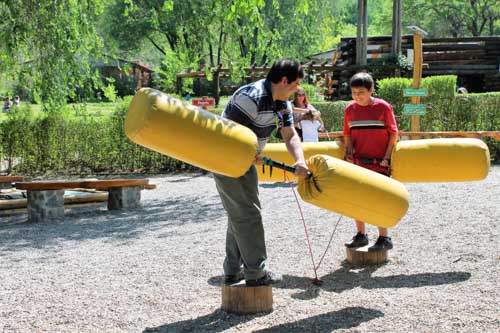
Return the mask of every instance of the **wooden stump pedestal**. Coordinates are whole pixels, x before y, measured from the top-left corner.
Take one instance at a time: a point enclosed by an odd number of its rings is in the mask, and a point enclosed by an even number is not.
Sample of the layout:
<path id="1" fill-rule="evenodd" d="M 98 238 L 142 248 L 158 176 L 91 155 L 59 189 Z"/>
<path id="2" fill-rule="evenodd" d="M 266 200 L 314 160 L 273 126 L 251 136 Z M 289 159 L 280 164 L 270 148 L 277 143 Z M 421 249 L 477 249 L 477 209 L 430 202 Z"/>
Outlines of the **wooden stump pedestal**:
<path id="1" fill-rule="evenodd" d="M 383 264 L 387 259 L 388 255 L 387 250 L 383 250 L 379 251 L 369 252 L 368 249 L 371 245 L 370 244 L 365 246 L 357 248 L 346 248 L 346 258 L 348 263 L 352 265 L 360 266 L 367 265 L 374 265 Z"/>
<path id="2" fill-rule="evenodd" d="M 242 314 L 251 314 L 267 312 L 266 313 L 272 312 L 273 306 L 272 287 L 270 286 L 247 287 L 244 280 L 238 283 L 230 285 L 223 284 L 221 285 L 222 293 L 222 310 L 233 313 Z"/>

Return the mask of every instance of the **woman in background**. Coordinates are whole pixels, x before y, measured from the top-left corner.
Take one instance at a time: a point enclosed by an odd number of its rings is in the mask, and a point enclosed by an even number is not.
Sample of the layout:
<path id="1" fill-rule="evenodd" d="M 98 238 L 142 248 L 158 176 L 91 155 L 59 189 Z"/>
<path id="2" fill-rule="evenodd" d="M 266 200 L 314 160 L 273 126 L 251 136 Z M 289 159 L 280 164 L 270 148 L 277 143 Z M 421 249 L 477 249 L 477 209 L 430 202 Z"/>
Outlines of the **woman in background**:
<path id="1" fill-rule="evenodd" d="M 301 87 L 297 87 L 292 104 L 294 107 L 293 111 L 294 121 L 294 126 L 302 141 L 303 141 L 303 137 L 302 130 L 299 126 L 299 122 L 303 119 L 301 118 L 310 111 L 316 111 L 316 109 L 310 104 L 306 94 L 305 89 Z"/>

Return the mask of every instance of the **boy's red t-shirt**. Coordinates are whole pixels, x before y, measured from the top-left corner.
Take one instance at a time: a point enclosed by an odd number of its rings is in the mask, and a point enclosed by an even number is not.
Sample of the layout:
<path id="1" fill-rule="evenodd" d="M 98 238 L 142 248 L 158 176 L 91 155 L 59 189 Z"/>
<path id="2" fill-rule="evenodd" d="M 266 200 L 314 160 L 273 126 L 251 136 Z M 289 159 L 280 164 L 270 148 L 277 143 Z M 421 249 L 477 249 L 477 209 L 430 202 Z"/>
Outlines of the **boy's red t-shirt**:
<path id="1" fill-rule="evenodd" d="M 397 133 L 398 129 L 392 106 L 384 100 L 378 98 L 374 98 L 373 103 L 367 106 L 362 106 L 354 102 L 350 103 L 346 108 L 344 112 L 344 124 L 343 131 L 344 135 L 349 135 L 354 148 L 354 158 L 359 159 L 383 159 L 389 142 L 389 133 Z M 369 165 L 361 165 L 363 166 L 372 169 Z"/>

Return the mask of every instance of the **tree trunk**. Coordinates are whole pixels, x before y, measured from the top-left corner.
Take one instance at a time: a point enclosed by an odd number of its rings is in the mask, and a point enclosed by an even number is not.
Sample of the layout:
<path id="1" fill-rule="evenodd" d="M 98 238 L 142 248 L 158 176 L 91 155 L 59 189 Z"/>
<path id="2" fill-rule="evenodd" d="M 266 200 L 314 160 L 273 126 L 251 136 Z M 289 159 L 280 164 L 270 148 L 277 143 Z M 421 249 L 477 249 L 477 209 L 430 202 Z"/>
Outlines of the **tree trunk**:
<path id="1" fill-rule="evenodd" d="M 218 107 L 220 99 L 220 71 L 221 67 L 222 66 L 218 65 L 216 70 L 214 71 L 213 76 L 213 86 L 212 84 L 213 89 L 213 93 L 215 101 L 215 103 Z"/>

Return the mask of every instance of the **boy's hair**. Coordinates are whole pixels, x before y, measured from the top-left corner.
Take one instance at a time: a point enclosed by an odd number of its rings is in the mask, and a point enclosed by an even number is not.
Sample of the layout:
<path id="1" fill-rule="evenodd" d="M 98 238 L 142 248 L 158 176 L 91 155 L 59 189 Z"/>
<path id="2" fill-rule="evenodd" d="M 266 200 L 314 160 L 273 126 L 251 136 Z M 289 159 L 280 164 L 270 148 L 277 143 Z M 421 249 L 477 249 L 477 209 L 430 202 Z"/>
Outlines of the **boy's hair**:
<path id="1" fill-rule="evenodd" d="M 274 62 L 270 70 L 267 75 L 267 79 L 274 83 L 278 83 L 283 77 L 287 77 L 288 83 L 290 83 L 300 78 L 302 79 L 304 76 L 304 71 L 299 62 L 293 59 L 281 59 Z"/>
<path id="2" fill-rule="evenodd" d="M 369 90 L 373 88 L 374 86 L 374 81 L 371 75 L 367 73 L 363 72 L 361 72 L 352 76 L 350 80 L 350 87 L 363 87 Z"/>

